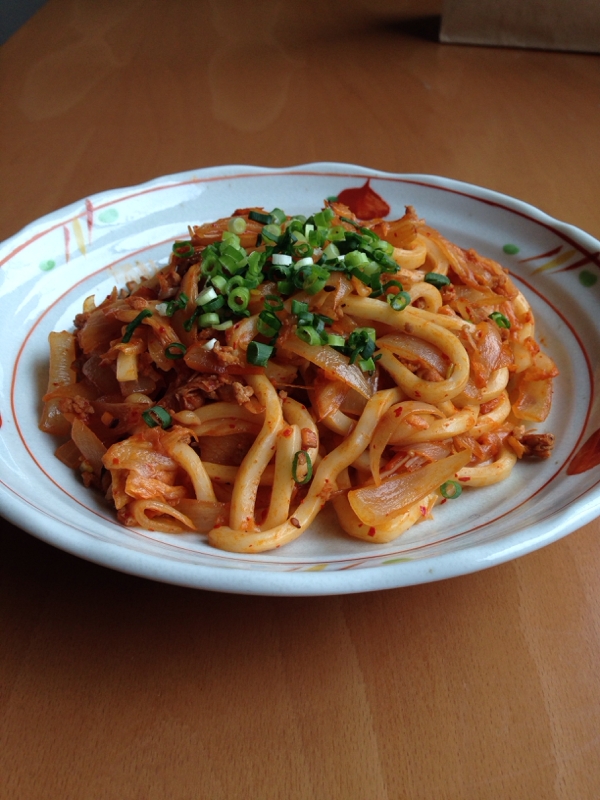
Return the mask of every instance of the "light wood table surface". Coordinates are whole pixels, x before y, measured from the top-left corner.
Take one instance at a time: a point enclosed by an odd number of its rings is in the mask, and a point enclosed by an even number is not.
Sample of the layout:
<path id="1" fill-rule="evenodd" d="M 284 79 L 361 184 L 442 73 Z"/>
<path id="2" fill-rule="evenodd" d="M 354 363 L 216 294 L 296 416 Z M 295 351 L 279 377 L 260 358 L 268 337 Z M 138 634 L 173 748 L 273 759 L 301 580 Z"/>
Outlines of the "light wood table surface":
<path id="1" fill-rule="evenodd" d="M 164 585 L 110 571 L 58 551 L 4 522 L 0 537 L 0 800 L 307 798 L 495 800 L 593 800 L 600 797 L 600 524 L 595 522 L 539 552 L 477 574 L 413 588 L 344 597 L 293 599 L 228 596 Z M 402 3 L 240 1 L 52 0 L 0 49 L 0 240 L 39 216 L 100 190 L 143 182 L 159 175 L 224 163 L 284 166 L 319 160 L 345 161 L 390 171 L 440 174 L 505 191 L 600 237 L 600 58 L 588 55 L 441 45 L 429 35 L 435 24 L 402 20 Z"/>

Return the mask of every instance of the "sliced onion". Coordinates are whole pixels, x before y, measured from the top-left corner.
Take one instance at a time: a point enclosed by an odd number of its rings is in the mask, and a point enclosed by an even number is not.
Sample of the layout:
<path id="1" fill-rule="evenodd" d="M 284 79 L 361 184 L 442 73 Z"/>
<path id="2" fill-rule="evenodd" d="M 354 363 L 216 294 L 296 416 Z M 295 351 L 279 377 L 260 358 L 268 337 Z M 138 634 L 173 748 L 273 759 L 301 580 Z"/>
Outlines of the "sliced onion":
<path id="1" fill-rule="evenodd" d="M 304 342 L 293 334 L 283 340 L 280 344 L 282 348 L 302 357 L 332 374 L 347 385 L 359 392 L 364 397 L 369 398 L 373 395 L 373 391 L 358 365 L 350 365 L 348 357 L 340 353 L 328 345 L 311 345 Z"/>
<path id="2" fill-rule="evenodd" d="M 392 406 L 381 419 L 374 432 L 370 446 L 370 465 L 372 474 L 376 484 L 380 485 L 380 459 L 383 452 L 398 425 L 411 414 L 416 413 L 432 414 L 437 417 L 443 417 L 442 413 L 435 406 L 417 401 L 403 401 Z"/>
<path id="3" fill-rule="evenodd" d="M 412 361 L 417 360 L 422 362 L 427 366 L 434 369 L 444 377 L 448 367 L 448 361 L 442 354 L 438 348 L 426 341 L 418 337 L 403 333 L 395 333 L 381 337 L 378 341 L 378 345 L 383 346 L 402 357 Z"/>
<path id="4" fill-rule="evenodd" d="M 182 499 L 177 505 L 177 510 L 186 516 L 193 522 L 195 530 L 201 533 L 207 533 L 218 524 L 224 524 L 226 521 L 226 504 L 221 502 L 200 501 L 193 499 Z"/>
<path id="5" fill-rule="evenodd" d="M 378 486 L 368 486 L 353 490 L 348 493 L 348 499 L 353 510 L 365 525 L 376 527 L 386 524 L 406 511 L 411 506 L 439 487 L 446 481 L 454 477 L 458 471 L 471 460 L 471 450 L 466 450 L 432 463 L 414 472 L 394 476 L 384 481 Z"/>
<path id="6" fill-rule="evenodd" d="M 75 418 L 72 425 L 71 432 L 72 439 L 86 461 L 91 465 L 96 476 L 100 475 L 103 466 L 102 459 L 107 451 L 106 447 L 91 429 L 79 418 Z"/>

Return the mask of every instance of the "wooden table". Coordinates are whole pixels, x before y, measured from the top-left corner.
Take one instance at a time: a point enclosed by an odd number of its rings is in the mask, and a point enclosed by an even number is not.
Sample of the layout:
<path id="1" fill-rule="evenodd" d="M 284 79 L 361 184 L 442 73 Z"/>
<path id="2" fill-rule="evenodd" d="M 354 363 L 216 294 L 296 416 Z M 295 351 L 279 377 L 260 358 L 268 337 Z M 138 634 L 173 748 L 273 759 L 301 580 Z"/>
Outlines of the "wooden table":
<path id="1" fill-rule="evenodd" d="M 164 585 L 110 571 L 59 552 L 4 522 L 0 542 L 0 792 L 1 800 L 249 798 L 453 799 L 588 799 L 600 797 L 600 523 L 593 523 L 533 555 L 477 574 L 424 586 L 356 596 L 297 599 L 227 596 Z M 441 174 L 507 192 L 600 236 L 600 61 L 596 56 L 441 45 L 429 36 L 430 22 L 401 21 L 402 6 L 350 3 L 263 3 L 52 0 L 0 49 L 0 240 L 46 212 L 96 192 L 187 169 L 230 162 L 282 166 L 317 160 L 347 161 L 391 171 Z"/>

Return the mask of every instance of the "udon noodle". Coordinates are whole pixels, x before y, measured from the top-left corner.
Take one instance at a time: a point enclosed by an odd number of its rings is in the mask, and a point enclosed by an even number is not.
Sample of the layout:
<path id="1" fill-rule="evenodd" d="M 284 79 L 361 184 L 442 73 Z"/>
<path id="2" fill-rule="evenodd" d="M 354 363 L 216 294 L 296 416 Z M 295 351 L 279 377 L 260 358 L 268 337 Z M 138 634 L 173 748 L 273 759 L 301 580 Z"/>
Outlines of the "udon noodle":
<path id="1" fill-rule="evenodd" d="M 347 206 L 332 200 L 310 218 L 257 208 L 236 210 L 231 217 L 189 228 L 189 238 L 173 244 L 168 265 L 152 278 L 113 292 L 99 304 L 90 296 L 75 320 L 75 330 L 50 334 L 50 375 L 41 424 L 42 430 L 67 438 L 57 449 L 58 458 L 81 473 L 85 485 L 103 491 L 123 524 L 166 533 L 200 532 L 217 548 L 250 554 L 273 549 L 295 540 L 311 525 L 325 504 L 331 501 L 344 532 L 365 542 L 388 543 L 419 521 L 431 518 L 434 505 L 508 478 L 520 457 L 548 458 L 554 437 L 526 429 L 548 417 L 557 368 L 537 344 L 531 306 L 499 263 L 453 244 L 419 218 L 411 206 L 399 220 L 359 220 Z"/>

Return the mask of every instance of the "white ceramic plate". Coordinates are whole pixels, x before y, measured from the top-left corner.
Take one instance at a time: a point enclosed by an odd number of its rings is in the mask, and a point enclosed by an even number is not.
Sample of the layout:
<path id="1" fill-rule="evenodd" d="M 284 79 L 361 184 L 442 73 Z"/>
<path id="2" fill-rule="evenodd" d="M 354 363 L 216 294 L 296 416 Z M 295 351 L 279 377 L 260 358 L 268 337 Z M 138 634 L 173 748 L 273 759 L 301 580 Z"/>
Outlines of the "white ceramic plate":
<path id="1" fill-rule="evenodd" d="M 481 188 L 438 177 L 419 175 L 393 175 L 351 165 L 323 163 L 283 169 L 236 166 L 218 167 L 161 178 L 137 187 L 104 192 L 55 212 L 30 225 L 0 247 L 0 308 L 3 336 L 1 354 L 0 509 L 4 517 L 47 542 L 92 561 L 133 574 L 182 585 L 229 592 L 278 595 L 316 595 L 366 591 L 403 586 L 465 574 L 515 558 L 556 540 L 600 515 L 600 465 L 574 475 L 567 474 L 568 464 L 600 427 L 595 354 L 600 353 L 599 300 L 600 242 L 520 201 Z M 48 332 L 69 329 L 85 298 L 93 293 L 101 300 L 112 288 L 155 268 L 168 253 L 171 240 L 185 236 L 188 224 L 212 220 L 246 206 L 282 207 L 289 213 L 311 213 L 321 207 L 323 198 L 362 184 L 370 176 L 372 186 L 392 207 L 390 218 L 398 218 L 407 203 L 448 238 L 505 264 L 532 304 L 538 324 L 537 335 L 561 371 L 550 418 L 540 428 L 556 433 L 557 445 L 550 461 L 519 463 L 508 482 L 464 493 L 459 500 L 436 510 L 434 520 L 423 522 L 386 547 L 351 540 L 339 530 L 333 514 L 324 513 L 304 537 L 274 553 L 246 556 L 217 551 L 200 535 L 170 536 L 123 528 L 100 497 L 82 487 L 78 477 L 53 457 L 56 442 L 37 428 L 46 381 Z"/>

